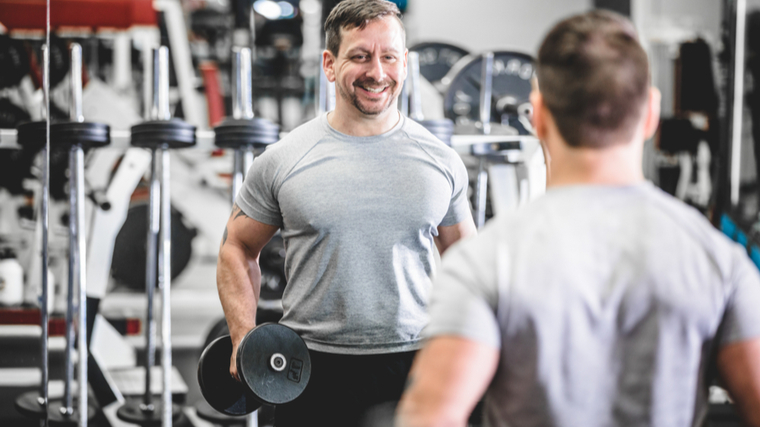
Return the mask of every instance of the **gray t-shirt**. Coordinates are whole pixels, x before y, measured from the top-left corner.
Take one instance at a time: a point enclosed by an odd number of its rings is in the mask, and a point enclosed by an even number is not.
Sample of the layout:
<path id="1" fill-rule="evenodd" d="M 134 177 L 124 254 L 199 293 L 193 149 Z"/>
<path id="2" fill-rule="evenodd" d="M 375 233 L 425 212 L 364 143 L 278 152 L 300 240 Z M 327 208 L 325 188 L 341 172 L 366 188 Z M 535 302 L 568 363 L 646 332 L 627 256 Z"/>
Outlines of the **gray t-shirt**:
<path id="1" fill-rule="evenodd" d="M 743 248 L 724 237 L 699 213 L 647 183 L 625 187 L 579 186 L 556 188 L 519 211 L 494 219 L 479 235 L 451 248 L 442 261 L 442 271 L 435 281 L 430 306 L 431 322 L 424 336 L 460 335 L 501 349 L 498 369 L 486 395 L 485 416 L 490 426 L 699 426 L 705 411 L 711 350 L 731 342 L 760 336 L 760 276 Z"/>
<path id="2" fill-rule="evenodd" d="M 419 335 L 427 319 L 426 310 L 435 255 L 434 237 L 438 234 L 437 227 L 453 225 L 472 217 L 467 196 L 468 177 L 463 162 L 456 153 L 415 122 L 402 117 L 393 129 L 382 135 L 367 137 L 352 137 L 333 130 L 324 114 L 291 132 L 255 160 L 236 201 L 245 214 L 260 222 L 280 227 L 286 250 L 285 271 L 288 282 L 282 301 L 284 313 L 281 323 L 296 330 L 312 350 L 348 354 L 372 354 L 408 351 L 419 347 Z"/>

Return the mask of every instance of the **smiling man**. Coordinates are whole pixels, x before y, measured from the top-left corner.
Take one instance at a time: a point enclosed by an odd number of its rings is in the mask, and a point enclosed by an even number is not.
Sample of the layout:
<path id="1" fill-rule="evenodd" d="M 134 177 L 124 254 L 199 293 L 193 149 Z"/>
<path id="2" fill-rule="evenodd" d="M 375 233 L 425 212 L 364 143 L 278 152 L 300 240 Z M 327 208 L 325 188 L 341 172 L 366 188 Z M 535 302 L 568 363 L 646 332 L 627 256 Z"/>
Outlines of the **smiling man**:
<path id="1" fill-rule="evenodd" d="M 405 33 L 397 6 L 384 0 L 350 0 L 339 3 L 325 22 L 327 49 L 324 53 L 324 72 L 337 85 L 336 109 L 301 126 L 256 159 L 233 208 L 220 249 L 217 277 L 219 293 L 235 347 L 254 324 L 260 285 L 259 252 L 279 228 L 286 247 L 285 271 L 289 282 L 283 296 L 284 313 L 281 323 L 297 331 L 309 346 L 313 366 L 310 383 L 298 400 L 276 408 L 276 426 L 334 425 L 358 426 L 369 407 L 399 399 L 426 320 L 425 311 L 436 247 L 442 253 L 456 240 L 476 232 L 467 198 L 467 171 L 457 154 L 415 122 L 400 115 L 395 104 L 406 75 Z M 234 359 L 229 370 L 236 376 Z"/>

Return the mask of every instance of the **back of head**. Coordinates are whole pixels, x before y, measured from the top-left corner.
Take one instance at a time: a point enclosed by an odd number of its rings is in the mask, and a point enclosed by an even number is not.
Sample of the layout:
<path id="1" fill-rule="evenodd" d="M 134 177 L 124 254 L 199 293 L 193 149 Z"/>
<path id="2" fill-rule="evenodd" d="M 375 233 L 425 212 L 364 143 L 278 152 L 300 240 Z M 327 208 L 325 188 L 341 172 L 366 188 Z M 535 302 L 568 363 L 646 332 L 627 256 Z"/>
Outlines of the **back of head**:
<path id="1" fill-rule="evenodd" d="M 345 29 L 349 30 L 355 28 L 364 29 L 370 21 L 388 16 L 395 17 L 398 21 L 403 32 L 404 27 L 401 21 L 401 13 L 396 4 L 390 1 L 384 0 L 344 0 L 337 4 L 326 19 L 324 28 L 326 33 L 326 47 L 333 55 L 337 57 L 341 42 L 341 30 Z"/>
<path id="2" fill-rule="evenodd" d="M 605 11 L 594 11 L 569 18 L 557 24 L 545 38 L 539 50 L 537 65 L 537 76 L 542 97 L 555 122 L 559 132 L 570 147 L 600 148 L 631 139 L 643 114 L 648 95 L 649 81 L 649 68 L 646 54 L 639 43 L 637 35 L 632 23 L 621 15 Z"/>

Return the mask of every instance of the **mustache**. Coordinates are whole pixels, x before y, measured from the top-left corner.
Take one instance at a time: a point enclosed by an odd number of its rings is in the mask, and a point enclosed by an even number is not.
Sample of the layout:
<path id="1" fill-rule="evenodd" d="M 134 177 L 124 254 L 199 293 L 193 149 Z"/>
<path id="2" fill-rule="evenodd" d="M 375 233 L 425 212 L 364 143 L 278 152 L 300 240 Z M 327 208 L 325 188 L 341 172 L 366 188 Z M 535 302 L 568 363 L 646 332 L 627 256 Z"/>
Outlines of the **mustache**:
<path id="1" fill-rule="evenodd" d="M 364 79 L 355 81 L 352 86 L 393 86 L 397 83 L 395 81 L 391 80 L 376 81 L 376 80 L 369 78 Z"/>

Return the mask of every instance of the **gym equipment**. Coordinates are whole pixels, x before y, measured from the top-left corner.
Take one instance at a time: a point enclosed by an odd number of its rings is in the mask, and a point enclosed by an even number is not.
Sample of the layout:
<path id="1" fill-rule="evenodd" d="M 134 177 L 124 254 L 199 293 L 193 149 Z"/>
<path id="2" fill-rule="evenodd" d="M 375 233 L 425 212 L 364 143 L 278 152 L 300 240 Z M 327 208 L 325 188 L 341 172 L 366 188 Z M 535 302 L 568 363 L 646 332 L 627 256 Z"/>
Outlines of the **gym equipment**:
<path id="1" fill-rule="evenodd" d="M 532 89 L 531 80 L 534 74 L 533 58 L 525 54 L 506 51 L 497 51 L 462 58 L 440 82 L 445 86 L 444 107 L 444 116 L 454 121 L 457 126 L 456 134 L 480 133 L 472 130 L 473 123 L 485 121 L 483 111 L 489 115 L 489 123 L 507 125 L 516 130 L 519 135 L 529 135 L 529 129 L 517 119 L 521 115 L 530 115 L 532 111 L 529 97 Z M 490 102 L 486 104 L 482 103 L 483 88 L 481 87 L 484 82 L 482 78 L 484 60 L 489 54 L 493 55 L 492 64 L 492 82 Z M 488 134 L 503 134 L 515 133 L 513 129 L 499 129 L 495 125 L 489 132 L 482 132 Z"/>
<path id="2" fill-rule="evenodd" d="M 470 53 L 462 48 L 454 45 L 438 42 L 423 42 L 415 45 L 408 49 L 410 53 L 414 52 L 419 55 L 419 71 L 422 76 L 437 88 L 442 88 L 441 81 L 458 61 Z"/>
<path id="3" fill-rule="evenodd" d="M 82 48 L 74 42 L 71 46 L 71 93 L 70 116 L 71 122 L 51 125 L 51 142 L 69 148 L 69 201 L 70 205 L 69 228 L 70 239 L 69 268 L 66 321 L 66 372 L 63 401 L 51 403 L 50 412 L 51 422 L 87 426 L 87 421 L 95 416 L 95 408 L 88 404 L 88 373 L 87 369 L 88 353 L 87 347 L 86 244 L 85 217 L 84 156 L 83 147 L 93 148 L 108 145 L 110 141 L 110 126 L 98 123 L 85 122 L 82 113 Z M 79 404 L 76 411 L 73 405 L 73 364 L 72 355 L 76 336 L 78 350 L 78 364 Z M 72 328 L 74 313 L 74 299 L 75 283 L 77 290 L 78 328 L 76 334 Z"/>
<path id="4" fill-rule="evenodd" d="M 145 330 L 146 341 L 145 390 L 142 400 L 136 399 L 129 400 L 117 410 L 117 415 L 121 420 L 140 425 L 157 425 L 170 426 L 180 415 L 180 407 L 172 403 L 171 384 L 171 369 L 172 365 L 171 340 L 170 284 L 171 280 L 171 220 L 169 179 L 170 175 L 169 149 L 195 146 L 195 127 L 177 119 L 172 119 L 169 109 L 169 52 L 167 47 L 163 46 L 153 50 L 152 97 L 151 120 L 131 127 L 131 142 L 133 146 L 151 149 L 152 157 L 150 180 L 146 269 L 146 284 L 147 304 Z M 162 383 L 162 397 L 160 401 L 154 401 L 151 391 L 151 369 L 154 363 L 156 347 L 154 339 L 156 324 L 153 314 L 153 298 L 157 280 L 161 291 Z"/>
<path id="5" fill-rule="evenodd" d="M 40 306 L 40 316 L 41 334 L 40 338 L 41 362 L 41 380 L 39 392 L 32 391 L 21 395 L 15 400 L 15 407 L 21 413 L 32 418 L 41 418 L 44 423 L 48 423 L 48 403 L 49 391 L 48 387 L 49 375 L 48 346 L 48 271 L 49 197 L 50 152 L 49 123 L 49 82 L 50 58 L 47 44 L 43 46 L 43 86 L 44 106 L 43 113 L 44 121 L 26 123 L 18 126 L 18 142 L 22 147 L 26 146 L 39 147 L 43 150 L 42 179 L 42 190 L 40 215 L 42 223 L 42 264 Z"/>
<path id="6" fill-rule="evenodd" d="M 425 120 L 422 111 L 419 53 L 415 52 L 408 52 L 409 75 L 407 79 L 411 84 L 409 108 L 409 116 L 420 124 L 449 146 L 451 146 L 451 137 L 454 131 L 454 122 L 448 118 L 440 119 L 433 119 Z"/>
<path id="7" fill-rule="evenodd" d="M 254 117 L 252 101 L 251 58 L 251 50 L 247 48 L 233 48 L 233 74 L 232 78 L 233 100 L 233 117 L 225 119 L 220 125 L 215 128 L 215 145 L 221 148 L 234 149 L 234 159 L 231 196 L 233 203 L 242 185 L 246 172 L 250 169 L 254 156 L 254 150 L 264 149 L 279 140 L 280 127 L 266 119 Z"/>
<path id="8" fill-rule="evenodd" d="M 248 332 L 239 345 L 237 352 L 237 370 L 241 381 L 232 378 L 229 373 L 229 366 L 232 353 L 232 343 L 229 336 L 220 337 L 214 341 L 202 352 L 198 367 L 198 381 L 204 398 L 215 409 L 228 415 L 239 416 L 252 412 L 262 404 L 276 405 L 290 402 L 299 396 L 307 386 L 311 373 L 311 362 L 307 347 L 302 339 L 290 328 L 274 323 L 264 323 Z"/>

